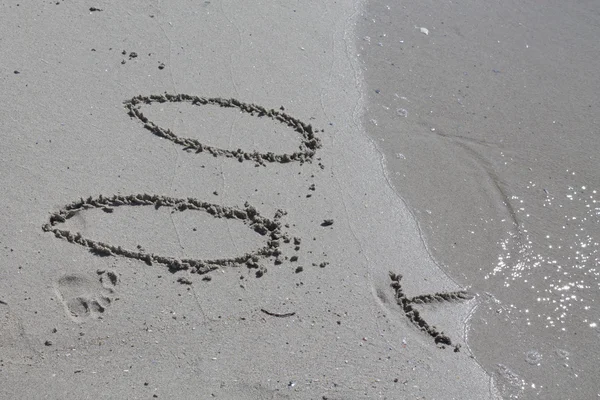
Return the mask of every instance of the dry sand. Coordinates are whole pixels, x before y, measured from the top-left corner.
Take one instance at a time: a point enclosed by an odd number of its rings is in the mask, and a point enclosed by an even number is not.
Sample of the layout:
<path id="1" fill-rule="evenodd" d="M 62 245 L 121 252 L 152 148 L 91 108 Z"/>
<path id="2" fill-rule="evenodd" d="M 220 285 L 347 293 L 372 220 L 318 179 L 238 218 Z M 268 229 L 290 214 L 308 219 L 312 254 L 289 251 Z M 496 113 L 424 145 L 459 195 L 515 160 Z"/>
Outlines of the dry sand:
<path id="1" fill-rule="evenodd" d="M 382 156 L 363 128 L 364 84 L 355 46 L 355 23 L 363 11 L 360 1 L 276 5 L 271 2 L 253 2 L 251 7 L 232 2 L 102 2 L 86 5 L 60 1 L 34 4 L 2 2 L 0 16 L 2 60 L 0 179 L 2 186 L 0 296 L 0 398 L 223 398 L 227 399 L 494 398 L 493 382 L 465 345 L 465 320 L 478 300 L 465 300 L 461 288 L 432 261 L 414 218 L 387 180 Z M 167 93 L 234 100 L 279 111 L 223 106 L 222 100 L 165 99 L 139 108 L 152 124 L 145 126 L 140 115 L 129 116 L 125 102 L 135 97 Z M 308 149 L 311 129 L 322 145 L 313 155 Z M 299 152 L 305 156 L 290 160 L 267 155 Z M 276 223 L 228 213 L 255 213 Z M 455 294 L 434 297 L 420 296 L 438 292 Z M 263 237 L 259 223 L 270 228 Z"/>
<path id="2" fill-rule="evenodd" d="M 477 1 L 443 2 L 425 0 L 397 5 L 371 1 L 358 23 L 358 50 L 367 87 L 366 128 L 385 155 L 389 177 L 416 215 L 433 253 L 449 275 L 478 294 L 478 307 L 470 321 L 468 342 L 476 358 L 493 378 L 504 398 L 591 399 L 600 395 L 597 372 L 600 367 L 600 313 L 598 309 L 600 278 L 599 134 L 600 78 L 598 73 L 600 25 L 600 9 L 597 2 L 487 2 Z"/>

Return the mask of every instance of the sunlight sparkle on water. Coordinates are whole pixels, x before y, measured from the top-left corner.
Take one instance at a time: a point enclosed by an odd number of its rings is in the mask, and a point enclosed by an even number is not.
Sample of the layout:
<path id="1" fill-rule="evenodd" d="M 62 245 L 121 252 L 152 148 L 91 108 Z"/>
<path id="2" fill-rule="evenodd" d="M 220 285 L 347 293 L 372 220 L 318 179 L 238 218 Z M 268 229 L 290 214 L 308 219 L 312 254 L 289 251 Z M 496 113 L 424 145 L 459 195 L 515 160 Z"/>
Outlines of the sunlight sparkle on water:
<path id="1" fill-rule="evenodd" d="M 573 316 L 590 311 L 589 301 L 593 301 L 593 295 L 600 287 L 600 246 L 596 238 L 600 221 L 600 207 L 596 198 L 597 190 L 589 191 L 586 186 L 568 187 L 565 194 L 553 194 L 531 181 L 524 196 L 511 196 L 510 202 L 519 206 L 513 209 L 516 215 L 506 238 L 499 242 L 499 253 L 496 264 L 484 279 L 501 279 L 504 287 L 508 288 L 514 286 L 536 295 L 538 305 L 533 315 L 544 321 L 547 328 L 556 327 L 556 323 L 563 323 Z M 526 198 L 540 198 L 540 207 L 536 209 Z M 528 308 L 522 306 L 521 313 L 531 315 Z M 511 224 L 511 220 L 506 220 L 506 224 Z"/>

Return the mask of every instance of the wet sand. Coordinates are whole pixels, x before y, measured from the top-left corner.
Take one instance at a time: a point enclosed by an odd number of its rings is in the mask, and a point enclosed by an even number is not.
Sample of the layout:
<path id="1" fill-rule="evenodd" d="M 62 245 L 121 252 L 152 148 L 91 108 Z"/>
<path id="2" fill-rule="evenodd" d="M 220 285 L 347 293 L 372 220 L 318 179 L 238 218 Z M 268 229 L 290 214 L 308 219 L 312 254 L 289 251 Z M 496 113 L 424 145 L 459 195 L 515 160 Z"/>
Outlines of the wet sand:
<path id="1" fill-rule="evenodd" d="M 365 126 L 386 159 L 387 175 L 418 220 L 432 254 L 448 274 L 478 295 L 478 305 L 469 321 L 467 344 L 505 398 L 591 398 L 599 395 L 596 374 L 599 364 L 600 314 L 598 308 L 599 271 L 599 158 L 600 140 L 598 120 L 600 81 L 597 72 L 600 30 L 599 8 L 591 2 L 530 4 L 515 1 L 493 4 L 480 2 L 444 3 L 426 1 L 400 5 L 370 1 L 357 29 L 361 67 L 367 84 Z"/>
<path id="2" fill-rule="evenodd" d="M 131 2 L 124 4 L 104 2 L 91 8 L 65 2 L 30 5 L 2 3 L 0 15 L 3 58 L 1 181 L 0 282 L 0 398 L 203 398 L 250 399 L 495 398 L 497 391 L 487 373 L 474 358 L 465 341 L 465 322 L 480 301 L 433 261 L 414 216 L 390 184 L 379 149 L 364 130 L 366 87 L 356 45 L 355 24 L 364 12 L 362 3 L 348 1 L 297 6 L 255 2 L 251 8 L 232 2 L 172 3 Z"/>

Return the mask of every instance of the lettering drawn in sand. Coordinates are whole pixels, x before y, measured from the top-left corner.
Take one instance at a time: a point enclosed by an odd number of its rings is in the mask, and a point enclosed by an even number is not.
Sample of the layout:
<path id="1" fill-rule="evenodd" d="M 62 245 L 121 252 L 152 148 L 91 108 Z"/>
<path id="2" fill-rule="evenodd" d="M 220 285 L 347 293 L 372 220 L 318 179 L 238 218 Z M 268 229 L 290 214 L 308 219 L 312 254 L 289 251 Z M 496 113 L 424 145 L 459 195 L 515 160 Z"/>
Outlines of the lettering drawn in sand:
<path id="1" fill-rule="evenodd" d="M 248 161 L 253 161 L 261 165 L 270 162 L 284 163 L 297 162 L 304 163 L 312 160 L 317 149 L 321 147 L 321 140 L 314 135 L 313 127 L 280 110 L 268 109 L 261 106 L 242 102 L 236 99 L 208 98 L 180 94 L 176 95 L 166 94 L 164 95 L 138 96 L 124 102 L 125 106 L 128 111 L 128 115 L 142 122 L 145 128 L 156 135 L 171 141 L 182 146 L 184 150 L 200 153 L 209 153 L 216 157 L 223 156 L 236 159 L 241 162 Z M 189 103 L 196 106 L 216 106 L 228 108 L 235 108 L 252 116 L 265 117 L 275 120 L 291 128 L 300 134 L 302 139 L 298 151 L 293 153 L 275 154 L 271 152 L 261 153 L 257 151 L 251 152 L 241 150 L 223 149 L 204 144 L 195 139 L 179 137 L 170 130 L 160 127 L 148 119 L 141 111 L 141 106 L 156 103 L 168 103 Z"/>
<path id="2" fill-rule="evenodd" d="M 187 270 L 193 273 L 204 274 L 220 267 L 245 265 L 250 268 L 258 268 L 257 275 L 262 275 L 266 270 L 258 265 L 259 258 L 274 257 L 276 263 L 281 254 L 280 247 L 281 241 L 290 242 L 289 237 L 282 232 L 282 226 L 279 220 L 285 213 L 279 210 L 273 219 L 268 219 L 260 215 L 255 208 L 246 203 L 245 208 L 229 207 L 205 202 L 192 198 L 180 199 L 157 195 L 140 194 L 126 196 L 116 195 L 109 197 L 100 196 L 96 198 L 81 199 L 65 206 L 60 210 L 52 214 L 48 223 L 43 226 L 44 232 L 52 232 L 56 237 L 85 247 L 95 254 L 102 256 L 120 256 L 140 260 L 150 265 L 154 263 L 163 264 L 172 272 Z M 192 259 L 179 259 L 172 257 L 125 249 L 117 245 L 87 239 L 80 234 L 61 229 L 56 226 L 81 213 L 93 208 L 98 208 L 110 214 L 114 208 L 125 206 L 139 207 L 144 206 L 151 206 L 157 209 L 161 207 L 172 207 L 173 212 L 194 211 L 206 212 L 216 218 L 223 218 L 240 220 L 258 234 L 266 237 L 267 241 L 265 246 L 252 252 L 235 257 L 210 260 Z"/>
<path id="3" fill-rule="evenodd" d="M 188 271 L 192 273 L 205 274 L 222 267 L 246 267 L 256 269 L 256 276 L 260 278 L 267 270 L 260 263 L 261 259 L 273 258 L 276 265 L 282 263 L 281 243 L 290 243 L 290 237 L 284 232 L 280 219 L 286 213 L 280 209 L 272 219 L 261 216 L 256 209 L 247 203 L 242 207 L 232 207 L 205 202 L 194 198 L 175 198 L 154 194 L 134 194 L 91 197 L 74 201 L 51 214 L 49 222 L 43 225 L 43 231 L 52 233 L 58 238 L 85 247 L 94 254 L 101 256 L 119 256 L 139 260 L 150 265 L 154 263 L 163 265 L 173 272 Z M 156 135 L 179 145 L 187 152 L 207 153 L 213 156 L 236 159 L 240 162 L 251 161 L 258 165 L 269 163 L 300 163 L 311 162 L 321 145 L 313 127 L 284 112 L 282 106 L 278 111 L 253 104 L 245 103 L 235 99 L 209 98 L 180 94 L 165 94 L 163 95 L 137 96 L 124 102 L 128 115 L 142 123 L 144 128 Z M 174 212 L 205 212 L 216 218 L 234 219 L 240 221 L 250 229 L 265 238 L 265 245 L 251 252 L 229 258 L 213 259 L 183 259 L 146 252 L 139 248 L 135 250 L 125 249 L 117 244 L 95 241 L 84 237 L 79 233 L 59 228 L 69 219 L 90 209 L 100 209 L 111 214 L 116 207 L 169 207 Z M 172 103 L 188 103 L 195 106 L 213 106 L 234 108 L 253 116 L 270 118 L 292 129 L 301 135 L 298 150 L 292 153 L 275 154 L 271 152 L 248 151 L 222 148 L 206 145 L 195 139 L 180 137 L 169 129 L 162 128 L 147 118 L 141 111 L 141 106 L 167 102 Z M 420 304 L 468 300 L 473 296 L 463 291 L 430 294 L 407 298 L 400 285 L 401 275 L 390 273 L 396 300 L 409 320 L 421 330 L 433 338 L 436 344 L 452 346 L 450 338 L 426 322 L 414 306 Z M 105 289 L 80 284 L 88 281 L 83 276 L 66 276 L 59 283 L 60 293 L 65 293 L 65 303 L 75 321 L 81 320 L 94 313 L 102 313 L 109 297 L 95 295 Z M 279 317 L 292 317 L 295 313 L 279 314 L 261 309 L 266 314 Z M 80 295 L 79 290 L 83 286 L 90 287 L 85 296 Z M 300 238 L 294 238 L 294 243 L 299 251 Z M 180 278 L 180 282 L 191 284 L 190 279 Z M 328 219 L 322 226 L 331 225 Z M 96 300 L 97 296 L 103 303 Z"/>
<path id="4" fill-rule="evenodd" d="M 471 294 L 465 291 L 444 292 L 440 292 L 432 294 L 421 295 L 410 298 L 405 295 L 400 282 L 402 278 L 402 274 L 396 274 L 391 272 L 389 273 L 392 283 L 389 285 L 395 290 L 395 297 L 397 304 L 401 306 L 407 318 L 422 331 L 426 333 L 433 338 L 436 344 L 452 346 L 452 342 L 450 338 L 442 332 L 438 331 L 435 326 L 429 325 L 414 306 L 418 304 L 429 304 L 437 302 L 448 302 L 468 300 L 474 298 Z M 458 352 L 461 345 L 456 345 L 453 351 Z"/>

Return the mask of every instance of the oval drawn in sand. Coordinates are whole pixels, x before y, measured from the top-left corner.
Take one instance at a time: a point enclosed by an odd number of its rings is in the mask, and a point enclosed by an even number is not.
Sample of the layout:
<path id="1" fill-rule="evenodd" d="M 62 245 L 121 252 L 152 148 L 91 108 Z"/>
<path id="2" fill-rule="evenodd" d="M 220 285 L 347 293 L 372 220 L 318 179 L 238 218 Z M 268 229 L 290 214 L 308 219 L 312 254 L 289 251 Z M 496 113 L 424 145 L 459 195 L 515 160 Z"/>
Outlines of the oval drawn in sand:
<path id="1" fill-rule="evenodd" d="M 264 166 L 268 162 L 286 163 L 293 162 L 303 163 L 312 160 L 317 149 L 321 147 L 321 142 L 314 134 L 312 126 L 301 121 L 280 110 L 268 109 L 261 106 L 242 102 L 236 99 L 207 98 L 182 94 L 173 95 L 169 94 L 162 95 L 138 96 L 124 102 L 128 115 L 141 121 L 146 129 L 158 136 L 169 140 L 184 147 L 184 150 L 191 151 L 198 153 L 206 152 L 216 157 L 223 156 L 236 159 L 241 162 L 246 161 L 253 161 Z M 275 154 L 271 152 L 246 151 L 241 149 L 224 149 L 204 144 L 194 138 L 183 138 L 178 136 L 169 129 L 160 127 L 148 119 L 140 110 L 141 106 L 167 102 L 174 103 L 187 103 L 198 106 L 214 106 L 230 108 L 236 108 L 243 112 L 253 116 L 262 117 L 267 117 L 292 129 L 301 135 L 301 140 L 298 151 L 291 153 Z"/>
<path id="2" fill-rule="evenodd" d="M 268 219 L 260 215 L 255 208 L 246 203 L 244 208 L 230 207 L 205 202 L 192 198 L 180 199 L 157 195 L 139 194 L 126 196 L 116 195 L 109 197 L 100 196 L 96 198 L 81 199 L 65 206 L 60 210 L 51 215 L 49 222 L 42 227 L 45 232 L 52 232 L 56 237 L 86 247 L 95 254 L 106 256 L 121 256 L 143 261 L 148 264 L 157 263 L 167 266 L 172 273 L 181 270 L 189 270 L 194 273 L 204 274 L 220 267 L 245 265 L 250 268 L 259 268 L 259 258 L 274 257 L 278 258 L 281 253 L 279 249 L 281 239 L 288 240 L 287 236 L 282 233 L 282 227 L 279 218 L 284 215 L 284 211 L 278 211 L 273 219 Z M 124 206 L 138 206 L 169 207 L 178 212 L 189 210 L 206 212 L 216 218 L 236 219 L 242 222 L 255 232 L 267 238 L 266 245 L 254 251 L 235 257 L 209 260 L 193 259 L 181 259 L 144 252 L 128 250 L 118 246 L 85 238 L 80 233 L 59 229 L 57 225 L 65 222 L 79 213 L 89 209 L 97 208 L 109 213 L 115 208 Z M 264 271 L 261 267 L 257 272 L 257 276 L 261 276 Z"/>

